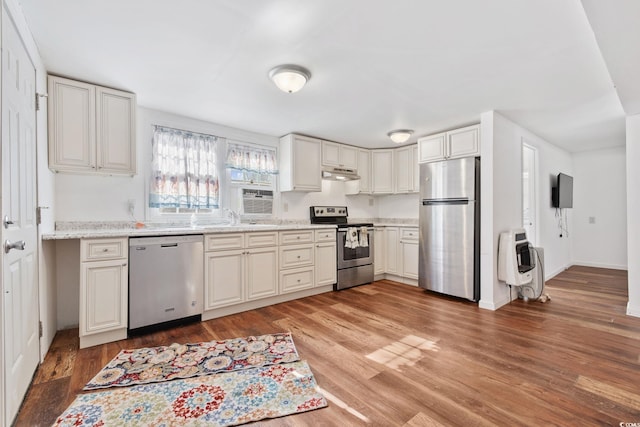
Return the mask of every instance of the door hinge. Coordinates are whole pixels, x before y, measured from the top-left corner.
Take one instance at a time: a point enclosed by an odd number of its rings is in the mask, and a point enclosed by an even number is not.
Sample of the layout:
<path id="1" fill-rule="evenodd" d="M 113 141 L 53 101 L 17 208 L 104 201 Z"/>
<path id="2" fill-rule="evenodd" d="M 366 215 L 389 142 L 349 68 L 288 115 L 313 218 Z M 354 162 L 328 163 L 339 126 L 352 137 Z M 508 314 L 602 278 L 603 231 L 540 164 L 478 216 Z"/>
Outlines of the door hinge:
<path id="1" fill-rule="evenodd" d="M 42 321 L 39 321 L 39 337 L 42 338 L 43 336 L 43 325 Z"/>
<path id="2" fill-rule="evenodd" d="M 44 206 L 38 206 L 36 209 L 36 225 L 40 225 L 42 221 L 42 210 L 44 209 L 48 209 L 48 207 Z"/>
<path id="3" fill-rule="evenodd" d="M 39 111 L 40 109 L 40 98 L 48 98 L 48 94 L 35 93 L 35 99 L 36 111 Z"/>

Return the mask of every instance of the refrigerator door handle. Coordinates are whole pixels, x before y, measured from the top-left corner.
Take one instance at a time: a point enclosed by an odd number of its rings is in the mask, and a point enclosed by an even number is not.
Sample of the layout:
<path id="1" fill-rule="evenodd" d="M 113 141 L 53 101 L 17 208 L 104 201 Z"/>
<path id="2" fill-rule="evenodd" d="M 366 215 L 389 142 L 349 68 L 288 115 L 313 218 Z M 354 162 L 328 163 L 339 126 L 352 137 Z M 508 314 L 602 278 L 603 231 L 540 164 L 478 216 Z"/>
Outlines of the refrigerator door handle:
<path id="1" fill-rule="evenodd" d="M 467 205 L 471 201 L 467 198 L 449 198 L 447 199 L 428 199 L 422 200 L 422 205 L 425 206 L 452 205 Z"/>

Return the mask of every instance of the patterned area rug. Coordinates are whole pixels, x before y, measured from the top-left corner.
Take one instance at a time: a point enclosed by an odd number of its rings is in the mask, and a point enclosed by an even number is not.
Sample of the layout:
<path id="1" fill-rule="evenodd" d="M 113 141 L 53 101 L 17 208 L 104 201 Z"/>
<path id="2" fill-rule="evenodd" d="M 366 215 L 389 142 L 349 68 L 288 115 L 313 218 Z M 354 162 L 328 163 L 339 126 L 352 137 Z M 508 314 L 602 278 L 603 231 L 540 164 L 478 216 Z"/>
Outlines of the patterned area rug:
<path id="1" fill-rule="evenodd" d="M 174 344 L 167 346 L 129 350 L 123 350 L 102 369 L 90 382 L 85 385 L 84 390 L 152 383 L 181 378 L 188 378 L 222 372 L 227 372 L 296 361 L 299 357 L 290 333 L 282 333 L 191 344 Z"/>
<path id="2" fill-rule="evenodd" d="M 71 405 L 56 421 L 54 426 L 76 427 L 85 426 L 223 426 L 235 425 L 268 418 L 274 418 L 321 408 L 327 406 L 327 402 L 319 391 L 313 374 L 305 361 L 291 363 L 166 382 L 133 386 L 129 388 L 103 391 L 79 395 Z"/>

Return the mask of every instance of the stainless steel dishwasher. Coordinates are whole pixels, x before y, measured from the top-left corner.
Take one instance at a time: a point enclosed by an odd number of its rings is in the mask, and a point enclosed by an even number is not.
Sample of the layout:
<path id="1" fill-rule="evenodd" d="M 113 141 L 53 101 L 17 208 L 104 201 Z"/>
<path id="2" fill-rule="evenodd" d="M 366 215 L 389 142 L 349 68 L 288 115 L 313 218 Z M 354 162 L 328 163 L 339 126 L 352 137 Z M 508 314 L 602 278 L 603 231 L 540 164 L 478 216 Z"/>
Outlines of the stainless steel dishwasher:
<path id="1" fill-rule="evenodd" d="M 204 292 L 203 239 L 202 235 L 129 238 L 129 331 L 138 330 L 153 325 L 180 320 L 195 320 L 202 315 Z"/>

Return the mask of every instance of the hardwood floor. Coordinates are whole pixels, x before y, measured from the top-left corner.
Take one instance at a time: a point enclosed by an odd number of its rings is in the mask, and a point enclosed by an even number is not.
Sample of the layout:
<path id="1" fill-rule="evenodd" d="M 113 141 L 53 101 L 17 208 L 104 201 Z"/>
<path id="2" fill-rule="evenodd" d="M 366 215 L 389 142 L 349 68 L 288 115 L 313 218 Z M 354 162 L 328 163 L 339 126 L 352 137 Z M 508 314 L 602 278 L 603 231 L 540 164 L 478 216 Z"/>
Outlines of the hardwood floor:
<path id="1" fill-rule="evenodd" d="M 546 303 L 515 301 L 495 312 L 479 309 L 475 304 L 427 293 L 417 288 L 386 281 L 293 301 L 235 315 L 78 351 L 77 330 L 59 332 L 29 391 L 15 425 L 24 426 L 49 426 L 89 381 L 120 349 L 169 344 L 173 342 L 195 342 L 291 330 L 301 358 L 308 361 L 330 405 L 326 408 L 257 424 L 267 426 L 376 425 L 385 426 L 490 425 L 618 425 L 622 422 L 640 422 L 640 319 L 626 316 L 627 280 L 625 271 L 573 267 L 546 283 L 552 301 Z"/>

